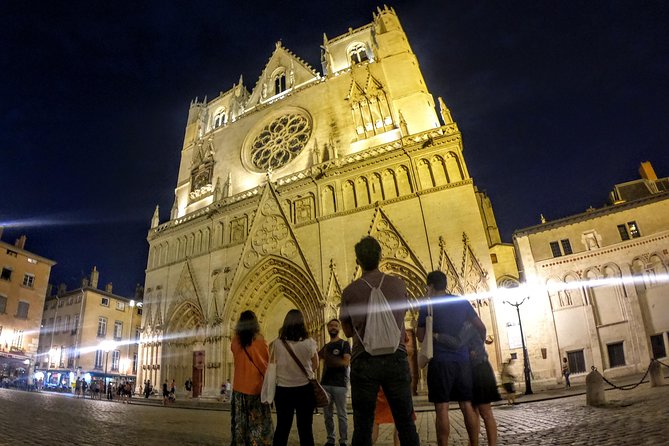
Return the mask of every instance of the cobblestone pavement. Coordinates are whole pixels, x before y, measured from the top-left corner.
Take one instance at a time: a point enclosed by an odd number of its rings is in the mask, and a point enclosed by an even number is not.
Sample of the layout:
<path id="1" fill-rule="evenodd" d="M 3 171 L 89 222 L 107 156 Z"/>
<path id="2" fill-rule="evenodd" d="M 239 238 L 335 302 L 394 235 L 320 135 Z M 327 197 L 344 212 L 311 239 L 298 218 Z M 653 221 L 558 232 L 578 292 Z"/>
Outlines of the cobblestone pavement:
<path id="1" fill-rule="evenodd" d="M 0 445 L 128 445 L 229 445 L 230 415 L 228 411 L 214 410 L 201 410 L 173 407 L 166 408 L 153 404 L 122 404 L 117 402 L 82 400 L 59 394 L 37 393 L 0 389 Z M 495 406 L 494 412 L 499 424 L 499 445 L 669 445 L 669 428 L 668 417 L 669 386 L 651 388 L 647 383 L 632 391 L 606 391 L 608 406 L 596 409 L 586 405 L 584 395 L 532 402 L 513 406 Z M 436 445 L 433 411 L 418 411 L 417 423 L 423 445 Z M 466 433 L 460 412 L 452 409 L 451 445 L 466 445 Z M 325 438 L 322 415 L 315 415 L 314 422 L 316 444 L 324 444 Z M 392 426 L 384 425 L 381 430 L 379 444 L 385 445 L 392 444 Z M 297 434 L 293 432 L 290 445 L 298 445 Z M 482 444 L 486 444 L 483 433 Z"/>

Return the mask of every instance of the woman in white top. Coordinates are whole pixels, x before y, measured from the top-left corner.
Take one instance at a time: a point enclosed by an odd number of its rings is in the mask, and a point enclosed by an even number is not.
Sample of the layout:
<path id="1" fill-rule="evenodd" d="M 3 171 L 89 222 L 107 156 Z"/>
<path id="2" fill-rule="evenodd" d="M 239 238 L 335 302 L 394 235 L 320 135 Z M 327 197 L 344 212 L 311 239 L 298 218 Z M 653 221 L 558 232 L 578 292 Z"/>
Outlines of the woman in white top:
<path id="1" fill-rule="evenodd" d="M 277 418 L 273 441 L 273 446 L 283 446 L 287 445 L 288 440 L 293 421 L 293 415 L 296 414 L 298 432 L 301 446 L 313 446 L 314 442 L 312 426 L 315 403 L 313 389 L 307 377 L 286 348 L 286 343 L 310 376 L 314 377 L 314 372 L 318 367 L 317 341 L 309 337 L 302 313 L 295 309 L 289 311 L 279 332 L 279 338 L 273 342 L 274 355 L 277 368 L 275 403 Z"/>

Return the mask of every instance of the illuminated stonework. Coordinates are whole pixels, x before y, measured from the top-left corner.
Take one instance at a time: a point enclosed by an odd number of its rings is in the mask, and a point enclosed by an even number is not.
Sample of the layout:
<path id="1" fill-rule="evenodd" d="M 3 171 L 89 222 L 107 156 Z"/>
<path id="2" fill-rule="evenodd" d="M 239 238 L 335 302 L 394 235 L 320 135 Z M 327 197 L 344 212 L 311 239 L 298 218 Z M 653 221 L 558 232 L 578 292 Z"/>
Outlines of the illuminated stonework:
<path id="1" fill-rule="evenodd" d="M 309 139 L 311 132 L 309 121 L 305 116 L 297 113 L 289 113 L 276 118 L 262 128 L 251 144 L 249 151 L 251 163 L 257 169 L 263 171 L 280 168 L 291 161 L 303 150 Z"/>
<path id="2" fill-rule="evenodd" d="M 416 58 L 393 9 L 377 10 L 372 23 L 322 42 L 321 74 L 279 43 L 249 92 L 242 81 L 209 102 L 194 101 L 190 106 L 170 221 L 160 224 L 156 220 L 148 236 L 150 246 L 145 288 L 141 362 L 161 367 L 148 369 L 139 380 L 192 379 L 205 395 L 215 396 L 222 381 L 231 376 L 233 364 L 228 344 L 239 313 L 250 308 L 258 315 L 264 335 L 272 341 L 286 313 L 292 307 L 303 311 L 310 331 L 321 342 L 325 341 L 324 323 L 337 315 L 342 288 L 359 274 L 353 251 L 354 244 L 367 234 L 377 237 L 383 246 L 382 270 L 405 279 L 412 307 L 406 318 L 410 335 L 428 271 L 439 268 L 447 270 L 455 291 L 489 293 L 501 276 L 517 278 L 512 247 L 501 243 L 488 197 L 477 190 L 465 164 L 461 133 L 441 100 L 439 110 L 426 86 Z M 499 339 L 493 302 L 475 305 L 494 339 Z M 488 350 L 495 365 L 500 362 L 507 347 L 494 342 Z M 493 264 L 490 257 L 493 252 L 501 262 Z"/>

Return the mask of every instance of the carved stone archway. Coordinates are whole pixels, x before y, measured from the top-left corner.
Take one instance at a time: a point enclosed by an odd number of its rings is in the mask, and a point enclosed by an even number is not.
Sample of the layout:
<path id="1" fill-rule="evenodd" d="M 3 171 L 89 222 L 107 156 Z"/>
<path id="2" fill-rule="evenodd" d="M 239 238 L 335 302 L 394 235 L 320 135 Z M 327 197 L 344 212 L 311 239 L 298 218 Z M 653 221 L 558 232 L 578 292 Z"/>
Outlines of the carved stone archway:
<path id="1" fill-rule="evenodd" d="M 324 324 L 324 307 L 325 303 L 321 292 L 312 277 L 296 264 L 282 257 L 270 255 L 258 262 L 244 277 L 241 285 L 226 303 L 224 318 L 229 324 L 231 334 L 242 311 L 249 309 L 254 310 L 262 326 L 270 318 L 283 318 L 286 314 L 273 314 L 272 310 L 277 301 L 285 298 L 291 302 L 303 312 L 308 330 L 315 335 L 321 331 Z"/>

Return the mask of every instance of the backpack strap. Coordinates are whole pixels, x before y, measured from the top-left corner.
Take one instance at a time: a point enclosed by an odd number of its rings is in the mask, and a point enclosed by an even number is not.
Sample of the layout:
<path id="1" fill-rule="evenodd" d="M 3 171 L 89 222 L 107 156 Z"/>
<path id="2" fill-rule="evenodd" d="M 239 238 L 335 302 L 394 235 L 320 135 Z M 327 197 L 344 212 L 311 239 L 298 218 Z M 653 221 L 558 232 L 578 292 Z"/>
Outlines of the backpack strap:
<path id="1" fill-rule="evenodd" d="M 377 288 L 381 288 L 383 281 L 385 277 L 385 274 L 382 273 L 382 276 L 378 286 L 376 287 L 372 286 L 368 281 L 362 278 L 360 279 L 364 282 L 372 289 Z"/>

